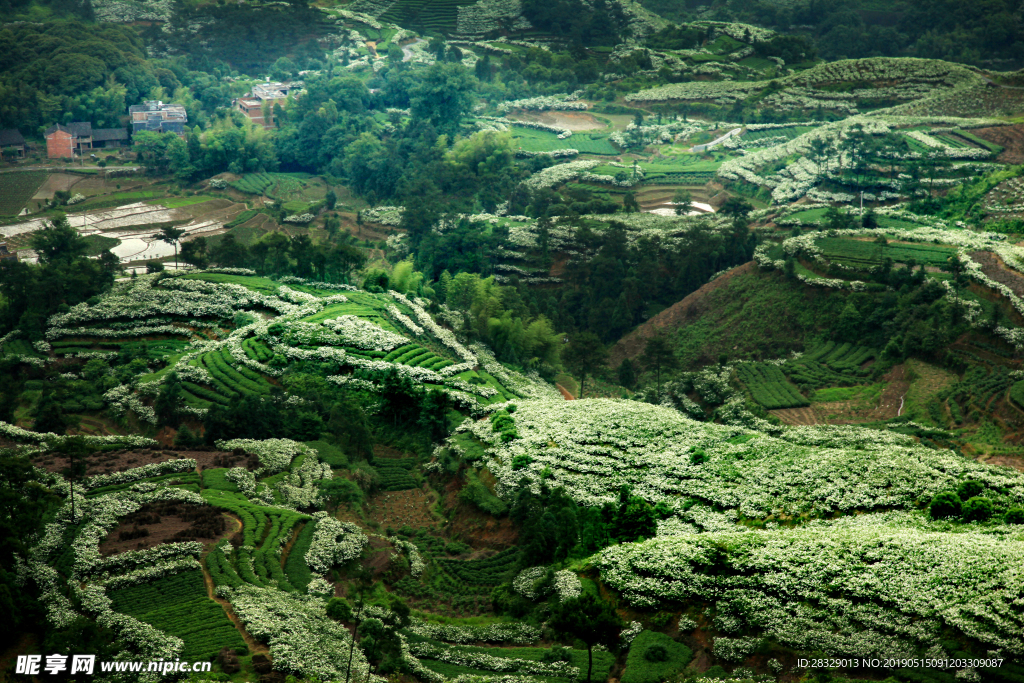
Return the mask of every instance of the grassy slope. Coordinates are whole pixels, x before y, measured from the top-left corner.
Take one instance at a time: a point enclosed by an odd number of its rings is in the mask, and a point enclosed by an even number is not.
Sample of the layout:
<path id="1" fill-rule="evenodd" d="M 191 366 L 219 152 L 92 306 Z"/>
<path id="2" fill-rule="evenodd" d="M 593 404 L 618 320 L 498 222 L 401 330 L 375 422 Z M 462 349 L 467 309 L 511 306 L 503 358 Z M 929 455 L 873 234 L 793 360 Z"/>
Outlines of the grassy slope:
<path id="1" fill-rule="evenodd" d="M 777 273 L 761 273 L 748 269 L 715 286 L 715 281 L 660 314 L 630 335 L 634 342 L 620 341 L 612 352 L 613 364 L 620 362 L 622 357 L 636 358 L 643 350 L 643 343 L 636 344 L 634 335 L 647 337 L 655 331 L 667 331 L 675 344 L 683 368 L 691 369 L 717 361 L 721 353 L 732 359 L 771 358 L 785 355 L 792 350 L 799 350 L 825 330 L 843 308 L 844 295 L 838 292 L 817 289 L 790 282 Z"/>

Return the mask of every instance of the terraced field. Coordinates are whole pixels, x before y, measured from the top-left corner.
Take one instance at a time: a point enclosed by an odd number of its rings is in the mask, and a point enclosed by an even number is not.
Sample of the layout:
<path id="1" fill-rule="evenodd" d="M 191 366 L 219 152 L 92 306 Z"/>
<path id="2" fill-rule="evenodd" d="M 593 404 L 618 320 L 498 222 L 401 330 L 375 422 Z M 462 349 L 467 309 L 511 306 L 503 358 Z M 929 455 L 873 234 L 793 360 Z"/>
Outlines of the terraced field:
<path id="1" fill-rule="evenodd" d="M 184 396 L 189 405 L 201 408 L 209 408 L 215 404 L 226 405 L 245 396 L 252 395 L 269 395 L 273 386 L 265 376 L 238 362 L 225 347 L 204 354 L 190 361 L 189 365 L 206 370 L 210 380 L 202 383 L 184 382 Z M 248 356 L 260 362 L 264 359 L 269 360 L 274 354 L 259 340 L 245 340 L 244 347 Z"/>
<path id="2" fill-rule="evenodd" d="M 186 645 L 180 657 L 189 661 L 199 661 L 211 659 L 223 648 L 246 647 L 243 639 L 220 605 L 208 597 L 202 572 L 198 570 L 181 573 L 151 582 L 113 591 L 109 594 L 114 610 L 134 617 L 172 635 L 182 638 Z"/>
<path id="3" fill-rule="evenodd" d="M 384 21 L 392 22 L 400 26 L 412 28 L 422 32 L 436 31 L 442 33 L 452 33 L 457 29 L 458 7 L 473 4 L 476 0 L 396 0 L 379 18 Z"/>

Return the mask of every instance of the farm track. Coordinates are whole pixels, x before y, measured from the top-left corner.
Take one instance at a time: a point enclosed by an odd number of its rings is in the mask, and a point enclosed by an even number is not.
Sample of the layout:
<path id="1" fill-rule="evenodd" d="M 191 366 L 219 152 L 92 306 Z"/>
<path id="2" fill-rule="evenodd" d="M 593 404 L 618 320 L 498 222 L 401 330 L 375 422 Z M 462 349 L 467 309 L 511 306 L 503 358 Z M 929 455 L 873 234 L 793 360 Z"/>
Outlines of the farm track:
<path id="1" fill-rule="evenodd" d="M 284 569 L 286 561 L 290 553 L 292 548 L 297 540 L 298 536 L 305 524 L 305 522 L 299 522 L 293 528 L 291 537 L 282 550 L 280 560 L 281 567 Z"/>
<path id="2" fill-rule="evenodd" d="M 1024 124 L 1016 124 L 1009 126 L 1000 126 L 971 130 L 972 134 L 1004 147 L 1004 151 L 1000 153 L 996 159 L 999 163 L 1012 164 L 1018 164 L 1024 162 Z"/>
<path id="3" fill-rule="evenodd" d="M 616 368 L 624 358 L 635 358 L 642 353 L 648 339 L 663 330 L 673 330 L 699 318 L 709 308 L 706 299 L 710 293 L 725 285 L 733 278 L 753 271 L 756 264 L 752 261 L 736 267 L 707 283 L 678 302 L 660 313 L 617 342 L 609 352 L 609 367 Z"/>
<path id="4" fill-rule="evenodd" d="M 992 252 L 972 252 L 969 257 L 980 265 L 983 273 L 987 276 L 1011 289 L 1017 297 L 1024 296 L 1024 276 L 1007 267 L 999 257 Z"/>
<path id="5" fill-rule="evenodd" d="M 203 562 L 202 569 L 208 597 L 222 607 L 226 615 L 235 627 L 252 653 L 265 653 L 269 658 L 269 647 L 255 640 L 247 631 L 241 623 L 228 601 L 215 595 L 213 580 Z M 238 527 L 230 531 L 229 536 L 242 530 L 242 521 L 230 513 L 224 513 Z M 203 557 L 208 554 L 208 550 Z"/>

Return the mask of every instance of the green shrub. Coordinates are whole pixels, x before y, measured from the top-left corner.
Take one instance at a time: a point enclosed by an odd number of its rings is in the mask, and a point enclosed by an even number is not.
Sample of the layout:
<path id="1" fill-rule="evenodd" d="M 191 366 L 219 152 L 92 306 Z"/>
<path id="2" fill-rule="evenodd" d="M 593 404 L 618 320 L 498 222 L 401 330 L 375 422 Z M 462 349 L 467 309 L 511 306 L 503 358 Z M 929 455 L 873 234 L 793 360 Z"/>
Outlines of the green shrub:
<path id="1" fill-rule="evenodd" d="M 690 458 L 691 464 L 695 465 L 699 465 L 703 463 L 708 461 L 709 457 L 703 449 L 696 448 L 691 454 Z"/>
<path id="2" fill-rule="evenodd" d="M 665 634 L 645 630 L 636 636 L 630 645 L 625 671 L 621 679 L 621 683 L 659 683 L 681 671 L 688 665 L 692 658 L 692 651 L 684 645 L 673 640 Z"/>
<path id="3" fill-rule="evenodd" d="M 349 464 L 348 459 L 341 449 L 334 445 L 324 441 L 316 441 L 306 442 L 306 445 L 317 450 L 319 460 L 329 465 L 333 468 L 343 469 L 348 468 Z"/>
<path id="4" fill-rule="evenodd" d="M 1005 515 L 1005 522 L 1008 524 L 1024 524 L 1024 508 L 1019 507 L 1015 507 L 1008 510 Z"/>
<path id="5" fill-rule="evenodd" d="M 647 647 L 647 648 L 644 652 L 644 659 L 650 662 L 664 662 L 668 660 L 669 656 L 668 652 L 664 645 L 656 643 Z"/>
<path id="6" fill-rule="evenodd" d="M 484 483 L 480 481 L 475 472 L 467 469 L 466 474 L 467 484 L 459 493 L 460 499 L 471 503 L 484 512 L 497 516 L 505 515 L 508 508 L 506 503 L 492 493 Z"/>
<path id="7" fill-rule="evenodd" d="M 993 505 L 990 499 L 980 496 L 973 496 L 963 503 L 962 508 L 962 518 L 966 521 L 986 521 L 992 516 L 993 510 Z"/>
<path id="8" fill-rule="evenodd" d="M 938 519 L 954 517 L 960 514 L 962 505 L 960 497 L 954 491 L 945 491 L 938 494 L 933 498 L 929 506 L 929 511 L 932 518 Z"/>
<path id="9" fill-rule="evenodd" d="M 515 455 L 512 461 L 512 470 L 521 470 L 526 468 L 529 464 L 533 462 L 533 458 L 527 454 Z"/>
<path id="10" fill-rule="evenodd" d="M 984 485 L 977 481 L 973 480 L 968 480 L 961 483 L 957 489 L 957 494 L 962 501 L 966 501 L 983 493 L 984 489 Z"/>

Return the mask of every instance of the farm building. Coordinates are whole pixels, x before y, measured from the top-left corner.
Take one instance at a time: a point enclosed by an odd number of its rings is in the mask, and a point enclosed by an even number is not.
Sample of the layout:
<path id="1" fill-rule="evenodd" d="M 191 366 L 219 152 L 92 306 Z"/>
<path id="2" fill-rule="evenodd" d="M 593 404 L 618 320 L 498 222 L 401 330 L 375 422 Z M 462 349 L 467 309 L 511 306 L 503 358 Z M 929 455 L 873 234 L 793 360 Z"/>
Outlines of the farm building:
<path id="1" fill-rule="evenodd" d="M 119 147 L 127 142 L 127 132 L 124 128 L 101 129 L 93 129 L 91 122 L 73 122 L 66 125 L 55 124 L 45 131 L 45 135 L 47 143 L 47 157 L 52 158 L 70 158 L 87 150 Z"/>
<path id="2" fill-rule="evenodd" d="M 289 93 L 298 90 L 305 84 L 301 81 L 285 83 L 269 82 L 253 86 L 252 91 L 244 96 L 233 101 L 233 107 L 240 111 L 255 124 L 270 128 L 274 126 L 273 115 L 273 107 L 278 104 L 283 107 Z"/>
<path id="3" fill-rule="evenodd" d="M 19 158 L 24 158 L 26 154 L 26 147 L 25 140 L 18 129 L 4 129 L 0 131 L 0 152 L 5 156 L 15 156 Z"/>
<path id="4" fill-rule="evenodd" d="M 129 112 L 133 133 L 144 132 L 172 132 L 184 138 L 186 133 L 187 115 L 184 106 L 177 104 L 167 104 L 157 100 L 150 100 L 138 105 L 129 106 Z"/>
<path id="5" fill-rule="evenodd" d="M 18 261 L 18 257 L 17 252 L 11 252 L 9 251 L 6 243 L 0 242 L 0 266 L 10 263 Z"/>

